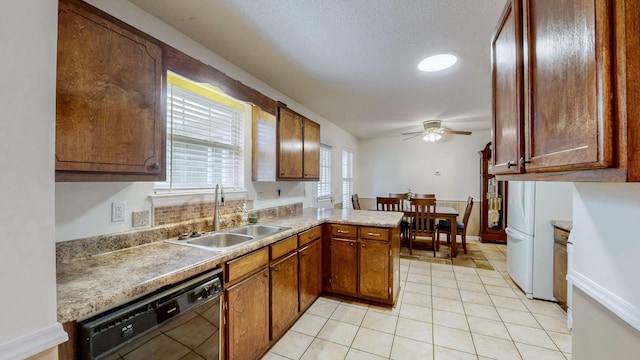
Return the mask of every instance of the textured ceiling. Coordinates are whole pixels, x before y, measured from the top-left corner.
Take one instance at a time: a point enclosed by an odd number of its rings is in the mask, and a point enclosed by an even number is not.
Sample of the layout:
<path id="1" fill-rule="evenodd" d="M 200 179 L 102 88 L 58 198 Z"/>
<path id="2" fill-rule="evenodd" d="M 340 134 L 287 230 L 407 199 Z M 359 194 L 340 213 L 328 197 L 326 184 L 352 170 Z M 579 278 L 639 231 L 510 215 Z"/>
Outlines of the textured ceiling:
<path id="1" fill-rule="evenodd" d="M 192 0 L 129 0 L 262 81 L 358 137 L 396 136 L 403 132 L 422 130 L 422 120 L 442 118 L 444 126 L 457 130 L 490 129 L 491 100 L 490 40 L 506 0 Z M 459 56 L 458 64 L 440 73 L 423 73 L 417 70 L 417 63 L 428 55 L 449 51 Z"/>

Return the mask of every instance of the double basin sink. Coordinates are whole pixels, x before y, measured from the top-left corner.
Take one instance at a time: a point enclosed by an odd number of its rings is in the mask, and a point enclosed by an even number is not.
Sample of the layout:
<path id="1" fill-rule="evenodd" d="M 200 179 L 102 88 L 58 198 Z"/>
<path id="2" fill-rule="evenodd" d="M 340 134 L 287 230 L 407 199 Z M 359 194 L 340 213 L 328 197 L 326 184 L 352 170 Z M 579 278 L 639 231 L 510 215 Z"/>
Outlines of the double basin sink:
<path id="1" fill-rule="evenodd" d="M 195 247 L 218 252 L 224 252 L 232 249 L 249 242 L 254 241 L 291 229 L 290 227 L 286 227 L 265 225 L 248 225 L 231 229 L 208 233 L 197 237 L 188 238 L 183 240 L 179 240 L 171 239 L 166 241 L 170 243 Z"/>

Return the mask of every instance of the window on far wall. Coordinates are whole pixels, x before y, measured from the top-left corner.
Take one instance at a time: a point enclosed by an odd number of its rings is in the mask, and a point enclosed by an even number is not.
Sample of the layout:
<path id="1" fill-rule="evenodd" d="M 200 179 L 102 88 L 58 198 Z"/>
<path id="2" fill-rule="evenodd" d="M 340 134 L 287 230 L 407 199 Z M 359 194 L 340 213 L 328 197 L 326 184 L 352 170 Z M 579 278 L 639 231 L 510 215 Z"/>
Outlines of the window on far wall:
<path id="1" fill-rule="evenodd" d="M 221 183 L 225 188 L 244 188 L 244 163 L 243 158 L 245 105 L 227 97 L 214 87 L 193 82 L 176 74 L 168 73 L 167 82 L 167 172 L 166 182 L 157 182 L 155 186 L 156 190 L 210 189 Z"/>
<path id="2" fill-rule="evenodd" d="M 320 175 L 319 180 L 317 184 L 317 201 L 321 201 L 329 199 L 331 196 L 331 167 L 332 149 L 329 145 L 321 144 L 320 149 Z"/>
<path id="3" fill-rule="evenodd" d="M 353 154 L 351 151 L 342 149 L 342 189 L 343 197 L 342 201 L 344 209 L 352 209 L 351 196 L 353 193 Z"/>

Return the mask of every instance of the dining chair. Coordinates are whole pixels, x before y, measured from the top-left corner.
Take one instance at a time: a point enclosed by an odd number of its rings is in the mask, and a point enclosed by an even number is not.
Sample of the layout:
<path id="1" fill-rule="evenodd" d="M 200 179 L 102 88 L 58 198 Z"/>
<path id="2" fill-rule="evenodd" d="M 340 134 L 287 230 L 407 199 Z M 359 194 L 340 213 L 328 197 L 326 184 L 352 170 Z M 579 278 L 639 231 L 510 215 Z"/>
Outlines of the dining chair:
<path id="1" fill-rule="evenodd" d="M 436 254 L 435 230 L 434 225 L 435 219 L 432 211 L 432 207 L 435 208 L 435 198 L 413 198 L 410 200 L 412 209 L 412 218 L 409 243 L 409 253 L 412 254 L 413 243 L 418 236 L 423 237 L 431 237 L 433 251 L 435 258 Z"/>
<path id="2" fill-rule="evenodd" d="M 399 197 L 395 196 L 388 197 L 376 197 L 376 209 L 379 211 L 394 211 L 403 212 L 403 202 L 404 196 Z M 408 241 L 410 235 L 409 230 L 409 222 L 404 216 L 401 222 L 401 230 L 400 228 L 401 237 L 404 238 L 405 242 Z"/>
<path id="3" fill-rule="evenodd" d="M 395 211 L 402 212 L 402 204 L 400 198 L 392 197 L 376 197 L 376 209 L 379 211 Z"/>
<path id="4" fill-rule="evenodd" d="M 457 221 L 456 228 L 457 233 L 461 236 L 463 250 L 465 255 L 467 253 L 466 242 L 466 233 L 468 221 L 473 207 L 473 197 L 469 196 L 467 202 L 465 212 L 462 221 Z M 447 238 L 447 244 L 450 244 L 451 228 L 451 224 L 450 220 L 440 220 L 436 226 L 435 234 L 436 242 L 437 247 L 439 247 L 439 237 L 441 233 L 446 234 Z"/>
<path id="5" fill-rule="evenodd" d="M 359 198 L 357 194 L 352 194 L 351 198 L 352 206 L 354 210 L 359 210 L 361 209 L 359 201 Z"/>
<path id="6" fill-rule="evenodd" d="M 414 194 L 413 198 L 434 198 L 436 197 L 435 194 Z"/>

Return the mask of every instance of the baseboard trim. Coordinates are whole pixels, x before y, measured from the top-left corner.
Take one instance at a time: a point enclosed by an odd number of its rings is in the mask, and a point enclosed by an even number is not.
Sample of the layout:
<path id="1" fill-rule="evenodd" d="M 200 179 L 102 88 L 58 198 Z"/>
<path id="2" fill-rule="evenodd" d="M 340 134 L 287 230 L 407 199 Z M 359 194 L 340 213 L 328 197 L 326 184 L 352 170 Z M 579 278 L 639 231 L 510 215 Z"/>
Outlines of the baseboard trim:
<path id="1" fill-rule="evenodd" d="M 574 270 L 570 270 L 567 276 L 567 280 L 572 284 L 588 295 L 636 329 L 640 331 L 640 308 L 626 301 L 602 286 L 578 272 Z"/>
<path id="2" fill-rule="evenodd" d="M 61 324 L 56 322 L 56 323 L 28 334 L 10 340 L 0 344 L 0 360 L 8 359 L 23 359 L 37 354 L 54 347 L 68 340 L 68 336 Z"/>

